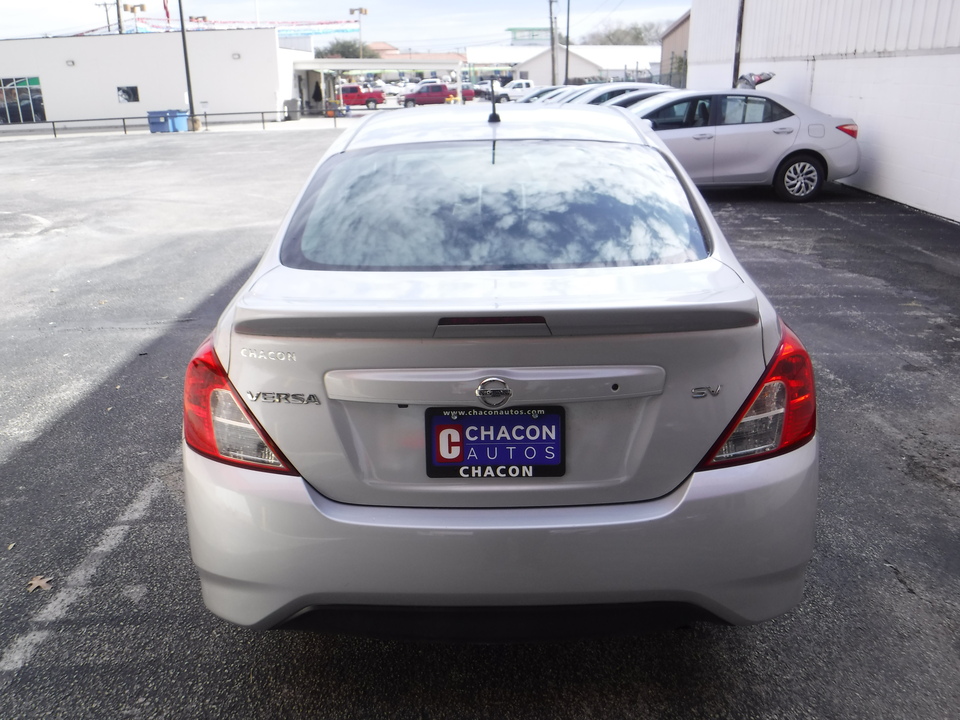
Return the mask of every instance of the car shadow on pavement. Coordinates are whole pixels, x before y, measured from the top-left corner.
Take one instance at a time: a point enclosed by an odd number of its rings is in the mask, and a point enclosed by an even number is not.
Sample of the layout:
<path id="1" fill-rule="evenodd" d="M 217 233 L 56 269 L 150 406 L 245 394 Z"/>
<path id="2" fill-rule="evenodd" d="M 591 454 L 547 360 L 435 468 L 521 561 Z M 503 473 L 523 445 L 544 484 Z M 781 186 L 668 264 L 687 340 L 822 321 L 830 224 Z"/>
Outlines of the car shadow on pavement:
<path id="1" fill-rule="evenodd" d="M 725 202 L 729 203 L 746 202 L 775 205 L 781 208 L 807 206 L 818 206 L 852 202 L 861 202 L 865 196 L 870 196 L 865 191 L 837 182 L 827 182 L 823 187 L 822 193 L 814 200 L 808 203 L 793 203 L 781 200 L 771 186 L 742 186 L 726 188 L 701 188 L 700 192 L 708 202 Z"/>

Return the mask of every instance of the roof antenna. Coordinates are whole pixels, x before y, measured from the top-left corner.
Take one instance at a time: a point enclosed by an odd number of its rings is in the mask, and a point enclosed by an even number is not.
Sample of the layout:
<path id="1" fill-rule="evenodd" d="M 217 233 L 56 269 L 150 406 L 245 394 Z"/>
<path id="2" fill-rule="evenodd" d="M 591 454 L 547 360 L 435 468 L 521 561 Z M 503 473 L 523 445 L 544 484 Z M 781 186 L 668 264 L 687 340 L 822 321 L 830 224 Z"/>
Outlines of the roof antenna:
<path id="1" fill-rule="evenodd" d="M 492 107 L 492 111 L 488 118 L 488 123 L 499 123 L 501 120 L 496 110 L 496 106 L 498 99 L 497 94 L 494 89 L 494 80 L 491 80 L 490 87 Z"/>

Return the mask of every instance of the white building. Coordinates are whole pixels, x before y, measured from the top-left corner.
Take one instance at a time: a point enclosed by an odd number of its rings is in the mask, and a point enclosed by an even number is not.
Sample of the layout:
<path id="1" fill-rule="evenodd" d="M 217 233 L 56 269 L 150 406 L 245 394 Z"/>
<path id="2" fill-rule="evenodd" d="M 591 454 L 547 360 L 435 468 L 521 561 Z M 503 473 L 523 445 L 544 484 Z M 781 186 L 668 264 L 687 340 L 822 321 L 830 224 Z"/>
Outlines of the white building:
<path id="1" fill-rule="evenodd" d="M 795 98 L 826 112 L 856 119 L 863 159 L 859 173 L 843 181 L 867 191 L 960 222 L 960 142 L 954 109 L 960 110 L 960 4 L 951 0 L 932 2 L 921 0 L 811 0 L 789 3 L 778 0 L 692 0 L 689 53 L 688 88 L 732 87 L 739 15 L 742 8 L 739 73 L 770 71 L 777 75 L 761 89 Z"/>
<path id="2" fill-rule="evenodd" d="M 473 75 L 486 77 L 492 75 L 511 75 L 515 78 L 531 79 L 538 85 L 563 84 L 566 77 L 571 82 L 589 80 L 646 80 L 658 73 L 661 53 L 660 46 L 570 45 L 569 50 L 570 72 L 565 72 L 569 48 L 558 44 L 553 54 L 550 47 L 529 45 L 524 46 L 492 46 L 467 48 L 467 61 Z M 556 83 L 553 82 L 553 62 L 556 69 Z"/>
<path id="3" fill-rule="evenodd" d="M 179 32 L 154 33 L 0 40 L 0 78 L 15 87 L 5 87 L 0 115 L 11 112 L 25 94 L 22 87 L 41 92 L 47 121 L 144 117 L 148 111 L 188 109 L 186 77 L 182 39 Z M 279 48 L 276 29 L 254 29 L 187 32 L 187 44 L 196 113 L 252 113 L 273 112 L 281 116 L 285 101 L 299 96 L 293 64 L 297 59 L 312 58 L 312 53 Z"/>
<path id="4" fill-rule="evenodd" d="M 661 49 L 659 45 L 646 46 L 590 45 L 557 46 L 556 52 L 552 55 L 549 47 L 515 66 L 513 76 L 533 79 L 538 85 L 561 84 L 567 79 L 572 83 L 579 81 L 610 81 L 629 80 L 646 82 L 659 72 Z M 552 82 L 554 61 L 556 65 L 556 83 Z M 569 73 L 566 65 L 569 56 Z"/>

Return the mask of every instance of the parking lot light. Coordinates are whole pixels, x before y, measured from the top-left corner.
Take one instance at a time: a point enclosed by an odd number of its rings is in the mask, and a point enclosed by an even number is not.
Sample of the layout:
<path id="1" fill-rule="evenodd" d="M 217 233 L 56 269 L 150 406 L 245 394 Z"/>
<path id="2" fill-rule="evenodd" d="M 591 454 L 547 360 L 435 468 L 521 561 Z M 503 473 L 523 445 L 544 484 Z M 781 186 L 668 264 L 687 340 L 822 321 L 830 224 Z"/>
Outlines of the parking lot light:
<path id="1" fill-rule="evenodd" d="M 124 4 L 122 9 L 126 12 L 131 12 L 134 16 L 134 23 L 135 33 L 139 33 L 137 13 L 138 11 L 142 12 L 146 11 L 146 4 L 136 4 L 134 5 Z"/>
<path id="2" fill-rule="evenodd" d="M 368 9 L 361 7 L 357 8 L 349 8 L 350 15 L 358 14 L 358 34 L 359 58 L 362 59 L 363 57 L 362 28 L 362 24 L 361 22 L 362 16 L 368 14 Z"/>

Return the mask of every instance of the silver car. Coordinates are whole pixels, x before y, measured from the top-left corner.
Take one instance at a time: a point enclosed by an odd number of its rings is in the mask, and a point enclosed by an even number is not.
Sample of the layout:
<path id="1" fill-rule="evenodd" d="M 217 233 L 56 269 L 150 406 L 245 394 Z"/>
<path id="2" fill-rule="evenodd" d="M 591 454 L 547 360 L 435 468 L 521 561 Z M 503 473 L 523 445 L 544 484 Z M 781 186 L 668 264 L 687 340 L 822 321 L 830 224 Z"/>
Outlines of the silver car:
<path id="1" fill-rule="evenodd" d="M 610 82 L 584 86 L 580 93 L 564 98 L 562 102 L 577 104 L 593 104 L 598 105 L 603 104 L 627 93 L 644 90 L 649 91 L 667 91 L 673 88 L 654 83 L 638 82 Z"/>
<path id="2" fill-rule="evenodd" d="M 545 96 L 566 88 L 568 86 L 560 85 L 549 85 L 535 88 L 518 100 L 517 102 L 526 103 L 538 102 Z"/>
<path id="3" fill-rule="evenodd" d="M 676 91 L 657 95 L 629 108 L 631 112 L 650 121 L 654 129 L 699 186 L 771 185 L 782 199 L 795 202 L 811 201 L 820 194 L 825 181 L 841 179 L 857 172 L 860 161 L 857 125 L 853 119 L 833 117 L 794 100 L 765 92 L 739 89 L 716 91 Z"/>
<path id="4" fill-rule="evenodd" d="M 284 626 L 423 635 L 564 633 L 576 624 L 632 632 L 645 620 L 708 618 L 736 624 L 756 623 L 786 612 L 799 603 L 813 546 L 818 472 L 814 380 L 809 356 L 735 258 L 702 198 L 676 161 L 640 120 L 617 108 L 508 104 L 492 122 L 488 107 L 439 107 L 372 116 L 340 137 L 325 154 L 260 263 L 189 364 L 185 379 L 184 460 L 189 537 L 207 607 L 228 621 L 258 629 Z"/>
<path id="5" fill-rule="evenodd" d="M 662 93 L 672 90 L 665 86 L 661 86 L 648 89 L 634 90 L 614 97 L 599 104 L 606 106 L 629 108 L 649 98 Z"/>

